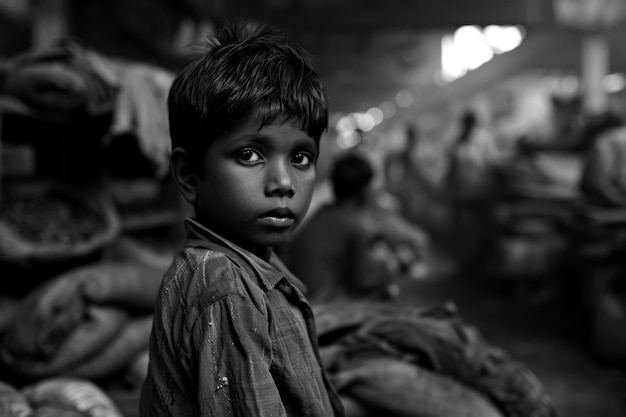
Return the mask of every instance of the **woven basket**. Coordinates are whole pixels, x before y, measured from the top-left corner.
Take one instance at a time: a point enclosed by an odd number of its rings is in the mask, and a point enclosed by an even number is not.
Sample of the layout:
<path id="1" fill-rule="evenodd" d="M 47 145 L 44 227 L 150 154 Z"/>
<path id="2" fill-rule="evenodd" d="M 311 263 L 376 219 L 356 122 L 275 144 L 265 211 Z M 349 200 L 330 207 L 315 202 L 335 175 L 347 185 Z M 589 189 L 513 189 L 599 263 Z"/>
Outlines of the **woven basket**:
<path id="1" fill-rule="evenodd" d="M 4 262 L 26 263 L 31 262 L 52 262 L 76 259 L 102 249 L 120 234 L 120 223 L 119 216 L 113 203 L 107 195 L 99 190 L 89 189 L 80 189 L 64 186 L 54 185 L 41 187 L 3 196 L 3 209 L 0 213 L 0 259 Z M 82 233 L 79 239 L 75 236 L 71 239 L 59 239 L 52 235 L 45 239 L 32 239 L 33 230 L 37 233 L 37 226 L 33 227 L 33 222 L 40 221 L 43 229 L 55 220 L 50 214 L 50 210 L 65 206 L 66 216 L 58 216 L 58 224 L 53 225 L 60 231 L 70 231 L 85 221 L 85 216 L 96 220 L 97 226 L 88 234 Z M 15 221 L 15 209 L 13 215 L 8 215 L 8 207 L 15 200 L 28 201 L 27 209 L 17 215 L 22 217 L 22 221 Z M 26 233 L 27 229 L 31 230 L 30 236 Z"/>

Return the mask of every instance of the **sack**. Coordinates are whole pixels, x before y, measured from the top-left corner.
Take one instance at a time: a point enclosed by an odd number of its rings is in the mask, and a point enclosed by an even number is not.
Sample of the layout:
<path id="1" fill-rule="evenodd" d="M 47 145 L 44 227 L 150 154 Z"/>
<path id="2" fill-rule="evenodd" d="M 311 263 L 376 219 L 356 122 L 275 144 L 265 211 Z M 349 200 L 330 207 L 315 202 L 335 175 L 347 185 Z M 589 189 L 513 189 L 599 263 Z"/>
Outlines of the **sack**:
<path id="1" fill-rule="evenodd" d="M 66 377 L 55 377 L 41 380 L 23 388 L 22 392 L 30 404 L 36 409 L 47 407 L 56 408 L 63 408 L 73 411 L 79 412 L 90 417 L 123 417 L 117 406 L 109 396 L 96 384 L 86 379 Z"/>
<path id="2" fill-rule="evenodd" d="M 24 396 L 17 388 L 4 381 L 0 380 L 0 416 L 7 417 L 28 417 L 32 415 L 33 410 Z"/>
<path id="3" fill-rule="evenodd" d="M 8 190 L 3 196 L 0 212 L 0 259 L 11 262 L 51 262 L 76 259 L 93 253 L 109 244 L 118 236 L 121 228 L 118 214 L 110 198 L 96 190 L 82 190 L 58 185 L 38 184 L 20 191 Z"/>
<path id="4" fill-rule="evenodd" d="M 402 360 L 382 356 L 367 359 L 348 369 L 341 370 L 332 377 L 335 386 L 342 395 L 354 399 L 368 409 L 374 409 L 386 415 L 405 416 L 438 417 L 442 416 L 451 417 L 501 417 L 505 416 L 487 396 L 462 382 L 442 374 Z"/>

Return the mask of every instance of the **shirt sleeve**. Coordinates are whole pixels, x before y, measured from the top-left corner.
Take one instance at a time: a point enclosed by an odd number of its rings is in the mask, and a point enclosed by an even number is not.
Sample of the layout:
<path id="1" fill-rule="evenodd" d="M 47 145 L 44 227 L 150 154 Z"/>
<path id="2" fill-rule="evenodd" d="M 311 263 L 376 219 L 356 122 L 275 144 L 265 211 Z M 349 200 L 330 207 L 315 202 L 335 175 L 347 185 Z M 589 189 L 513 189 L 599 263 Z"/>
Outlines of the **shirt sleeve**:
<path id="1" fill-rule="evenodd" d="M 193 329 L 193 342 L 196 347 L 198 374 L 198 399 L 201 416 L 278 416 L 287 416 L 284 407 L 270 371 L 272 359 L 272 343 L 270 338 L 268 317 L 264 314 L 245 297 L 237 294 L 230 294 L 214 302 L 203 312 Z"/>

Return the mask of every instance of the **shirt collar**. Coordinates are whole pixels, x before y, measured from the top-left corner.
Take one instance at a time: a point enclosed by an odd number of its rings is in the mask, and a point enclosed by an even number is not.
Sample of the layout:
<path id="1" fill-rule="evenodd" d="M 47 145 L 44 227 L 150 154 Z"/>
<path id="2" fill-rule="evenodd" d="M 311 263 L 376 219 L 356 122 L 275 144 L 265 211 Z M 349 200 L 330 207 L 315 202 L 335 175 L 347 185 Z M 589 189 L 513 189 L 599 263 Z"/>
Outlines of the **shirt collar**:
<path id="1" fill-rule="evenodd" d="M 302 291 L 306 288 L 303 283 L 291 273 L 276 254 L 272 251 L 268 262 L 264 260 L 252 253 L 240 247 L 191 218 L 185 218 L 184 223 L 187 233 L 187 240 L 185 244 L 186 247 L 199 247 L 211 249 L 211 245 L 206 242 L 209 241 L 226 248 L 234 252 L 246 261 L 253 269 L 256 273 L 259 285 L 267 291 L 275 287 L 283 278 L 287 278 L 291 283 Z"/>

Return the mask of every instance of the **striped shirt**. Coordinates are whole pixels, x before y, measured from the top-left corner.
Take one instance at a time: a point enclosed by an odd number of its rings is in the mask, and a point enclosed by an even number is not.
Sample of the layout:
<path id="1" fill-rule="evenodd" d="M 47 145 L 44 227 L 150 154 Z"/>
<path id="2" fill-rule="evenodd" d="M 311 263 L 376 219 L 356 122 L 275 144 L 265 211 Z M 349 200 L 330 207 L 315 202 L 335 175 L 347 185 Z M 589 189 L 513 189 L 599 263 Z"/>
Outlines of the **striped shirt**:
<path id="1" fill-rule="evenodd" d="M 189 218 L 185 223 L 188 237 L 183 249 L 166 272 L 155 307 L 153 328 L 150 339 L 150 366 L 142 390 L 140 405 L 140 416 L 297 416 L 301 417 L 344 416 L 337 393 L 329 383 L 320 360 L 313 314 L 309 304 L 294 283 L 295 279 L 276 256 L 266 262 L 212 232 Z"/>

